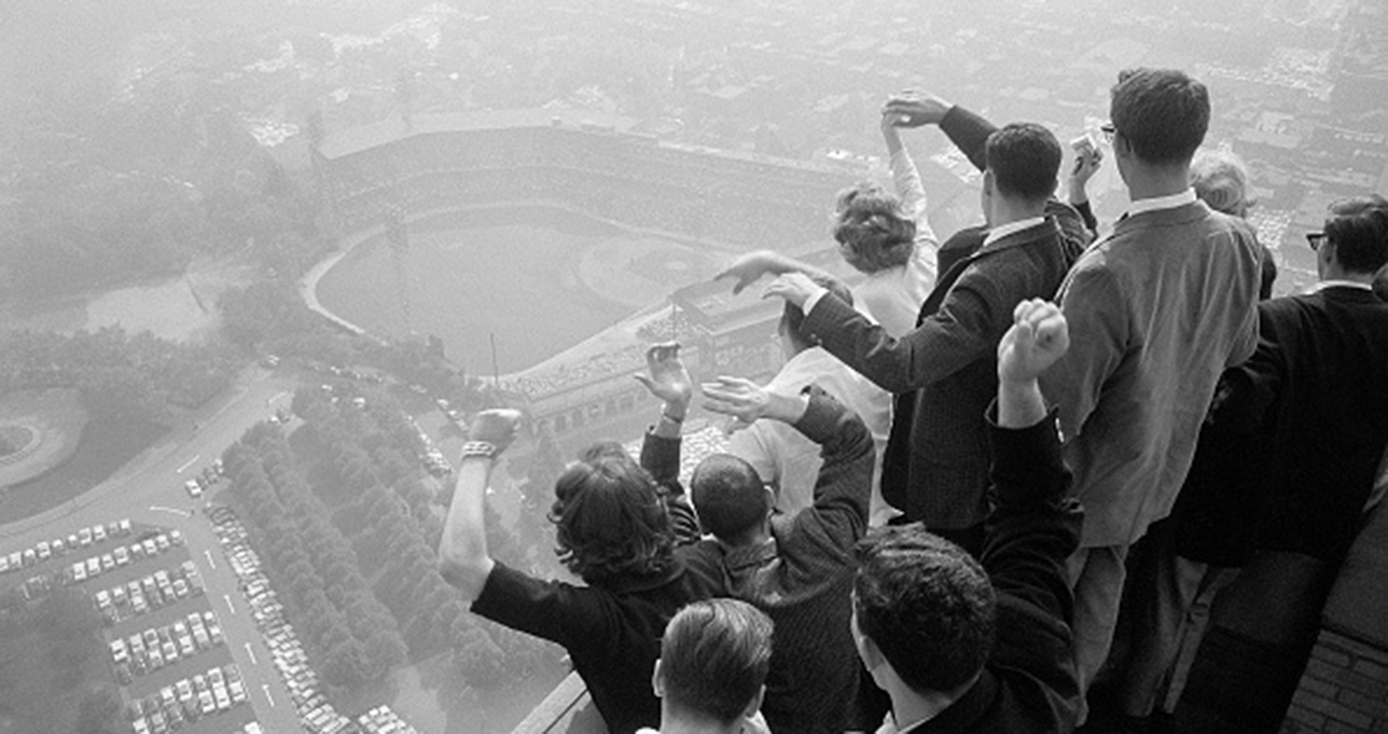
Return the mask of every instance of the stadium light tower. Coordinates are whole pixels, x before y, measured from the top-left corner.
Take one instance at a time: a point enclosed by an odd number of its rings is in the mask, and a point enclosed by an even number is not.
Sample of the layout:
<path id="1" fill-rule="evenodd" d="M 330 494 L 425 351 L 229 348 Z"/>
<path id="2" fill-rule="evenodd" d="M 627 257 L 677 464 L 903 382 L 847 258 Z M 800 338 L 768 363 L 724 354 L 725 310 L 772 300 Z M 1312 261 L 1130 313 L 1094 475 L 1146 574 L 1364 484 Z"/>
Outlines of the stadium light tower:
<path id="1" fill-rule="evenodd" d="M 388 205 L 385 230 L 396 278 L 397 295 L 399 299 L 406 333 L 415 334 L 412 325 L 410 293 L 406 259 L 409 247 L 409 239 L 404 210 L 396 204 Z"/>

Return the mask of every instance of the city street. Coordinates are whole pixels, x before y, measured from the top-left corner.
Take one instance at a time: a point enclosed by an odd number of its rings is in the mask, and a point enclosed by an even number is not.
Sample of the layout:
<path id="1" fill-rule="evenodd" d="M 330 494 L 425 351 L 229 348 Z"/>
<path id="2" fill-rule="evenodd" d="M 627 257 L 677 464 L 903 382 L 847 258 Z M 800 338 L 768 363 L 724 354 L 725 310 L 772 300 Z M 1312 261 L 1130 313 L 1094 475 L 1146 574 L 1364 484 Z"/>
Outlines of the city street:
<path id="1" fill-rule="evenodd" d="M 212 526 L 200 509 L 226 485 L 214 485 L 201 501 L 191 499 L 182 485 L 214 461 L 252 425 L 273 415 L 277 408 L 288 412 L 294 381 L 254 369 L 223 399 L 211 403 L 185 425 L 175 427 L 164 439 L 104 483 L 82 495 L 77 501 L 29 520 L 0 527 L 0 548 L 13 551 L 76 532 L 83 527 L 129 517 L 134 522 L 179 529 L 185 537 L 188 555 L 195 560 L 207 585 L 206 605 L 215 611 L 227 638 L 226 650 L 242 671 L 255 716 L 267 732 L 292 732 L 301 729 L 288 690 L 272 665 L 270 653 L 249 615 L 233 574 L 222 553 Z"/>

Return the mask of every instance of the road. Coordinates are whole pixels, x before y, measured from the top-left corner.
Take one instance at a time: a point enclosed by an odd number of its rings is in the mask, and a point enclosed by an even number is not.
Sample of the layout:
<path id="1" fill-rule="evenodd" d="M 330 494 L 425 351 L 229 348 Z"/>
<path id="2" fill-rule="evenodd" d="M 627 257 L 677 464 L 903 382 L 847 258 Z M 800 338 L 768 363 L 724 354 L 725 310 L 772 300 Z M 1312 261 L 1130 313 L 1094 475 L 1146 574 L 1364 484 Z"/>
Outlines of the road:
<path id="1" fill-rule="evenodd" d="M 13 551 L 78 532 L 79 528 L 129 517 L 132 521 L 182 530 L 190 556 L 196 560 L 205 579 L 209 602 L 222 622 L 227 647 L 243 672 L 248 691 L 261 691 L 264 695 L 248 697 L 266 732 L 293 732 L 301 728 L 292 706 L 273 704 L 293 700 L 270 660 L 273 658 L 249 615 L 237 603 L 234 609 L 211 603 L 212 600 L 227 597 L 227 607 L 242 599 L 229 563 L 225 561 L 210 522 L 200 510 L 204 502 L 190 499 L 183 486 L 184 481 L 222 455 L 249 427 L 273 414 L 277 408 L 288 409 L 294 381 L 258 370 L 251 370 L 229 396 L 206 406 L 184 424 L 171 429 L 171 436 L 77 500 L 76 509 L 65 514 L 46 513 L 39 520 L 17 522 L 0 528 L 0 546 Z M 213 498 L 224 485 L 218 485 L 203 499 Z"/>

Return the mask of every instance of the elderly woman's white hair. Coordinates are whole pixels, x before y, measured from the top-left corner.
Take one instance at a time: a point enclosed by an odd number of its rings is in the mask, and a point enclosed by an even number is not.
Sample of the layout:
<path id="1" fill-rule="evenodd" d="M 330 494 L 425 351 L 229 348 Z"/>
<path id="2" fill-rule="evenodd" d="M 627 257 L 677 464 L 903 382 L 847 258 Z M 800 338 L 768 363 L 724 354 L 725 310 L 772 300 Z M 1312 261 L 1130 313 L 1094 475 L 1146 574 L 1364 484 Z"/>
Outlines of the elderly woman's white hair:
<path id="1" fill-rule="evenodd" d="M 1243 218 L 1254 203 L 1249 186 L 1249 178 L 1246 165 L 1239 156 L 1228 150 L 1199 151 L 1192 162 L 1190 169 L 1190 179 L 1197 196 L 1212 208 L 1221 212 Z"/>

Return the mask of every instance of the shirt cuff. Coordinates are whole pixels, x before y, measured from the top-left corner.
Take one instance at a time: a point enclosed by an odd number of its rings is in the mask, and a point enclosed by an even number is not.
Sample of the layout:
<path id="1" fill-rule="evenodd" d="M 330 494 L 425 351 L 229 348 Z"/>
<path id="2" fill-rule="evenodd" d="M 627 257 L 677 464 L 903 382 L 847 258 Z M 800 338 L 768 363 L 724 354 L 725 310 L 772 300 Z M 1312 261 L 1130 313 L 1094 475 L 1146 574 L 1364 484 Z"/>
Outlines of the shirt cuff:
<path id="1" fill-rule="evenodd" d="M 803 313 L 807 315 L 812 312 L 814 308 L 819 302 L 829 291 L 825 288 L 816 284 L 813 291 L 801 307 Z"/>

